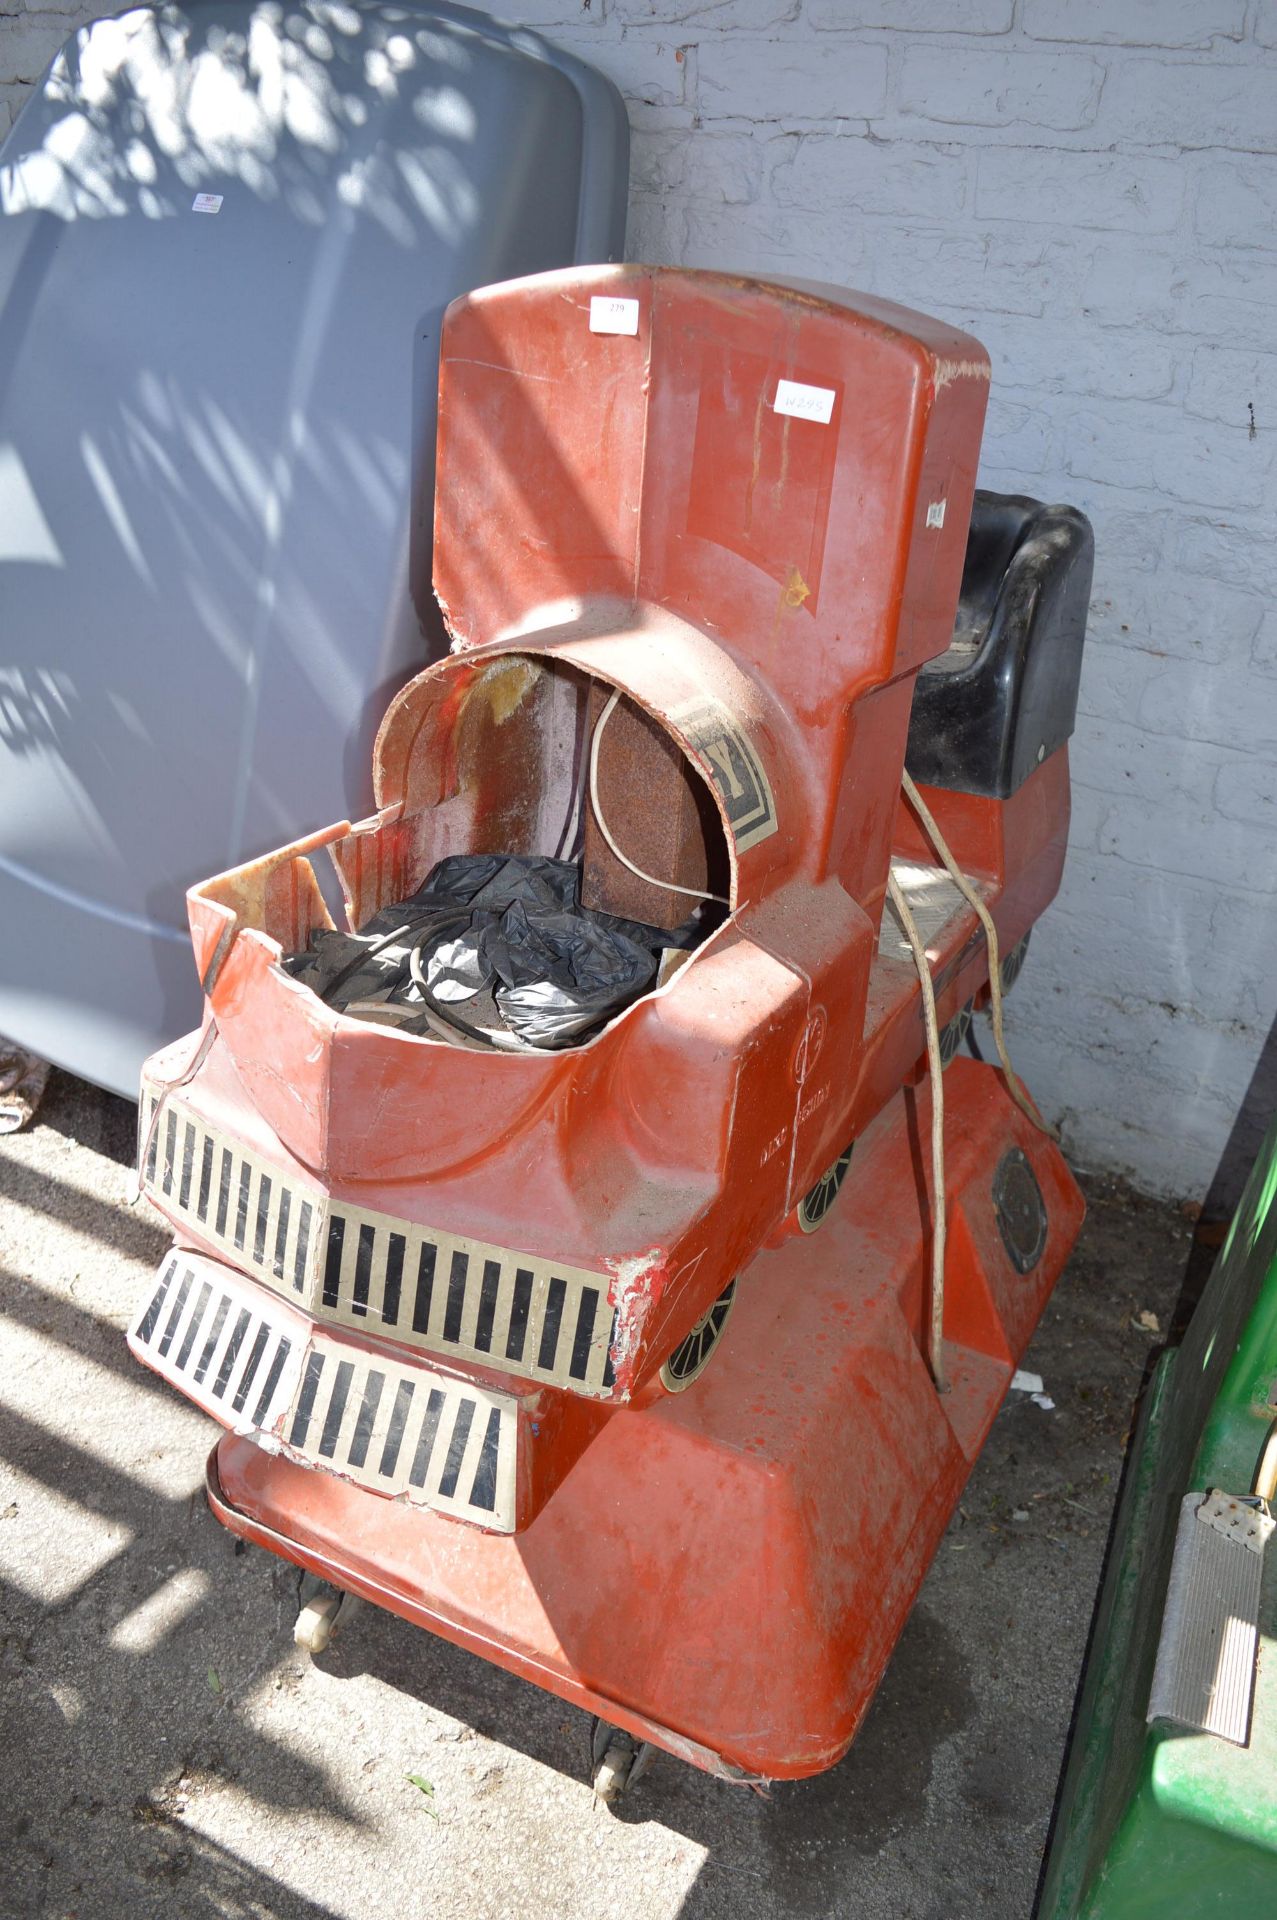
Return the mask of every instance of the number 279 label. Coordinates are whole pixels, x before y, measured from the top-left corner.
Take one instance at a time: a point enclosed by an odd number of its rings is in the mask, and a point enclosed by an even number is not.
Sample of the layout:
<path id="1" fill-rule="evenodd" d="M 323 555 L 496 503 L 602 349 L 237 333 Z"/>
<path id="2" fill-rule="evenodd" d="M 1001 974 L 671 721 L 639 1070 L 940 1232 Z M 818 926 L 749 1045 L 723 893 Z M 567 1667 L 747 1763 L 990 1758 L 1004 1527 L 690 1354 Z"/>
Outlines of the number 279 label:
<path id="1" fill-rule="evenodd" d="M 594 333 L 637 336 L 639 327 L 639 301 L 634 298 L 607 296 L 592 296 L 590 303 L 589 329 Z"/>

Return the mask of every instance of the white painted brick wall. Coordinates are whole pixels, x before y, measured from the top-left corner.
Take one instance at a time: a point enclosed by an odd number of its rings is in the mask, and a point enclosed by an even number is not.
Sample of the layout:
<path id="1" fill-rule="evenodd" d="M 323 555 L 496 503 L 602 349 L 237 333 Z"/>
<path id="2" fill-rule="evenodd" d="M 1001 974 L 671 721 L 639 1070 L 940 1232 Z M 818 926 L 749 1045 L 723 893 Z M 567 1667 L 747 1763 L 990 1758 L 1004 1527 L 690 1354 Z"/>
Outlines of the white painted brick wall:
<path id="1" fill-rule="evenodd" d="M 1152 1190 L 1201 1196 L 1226 1150 L 1254 1150 L 1255 1130 L 1236 1126 L 1277 1010 L 1277 540 L 1277 0 L 509 0 L 505 10 L 582 53 L 621 85 L 634 127 L 630 256 L 799 274 L 871 288 L 943 315 L 980 336 L 994 354 L 995 384 L 981 474 L 986 485 L 1076 502 L 1093 518 L 1098 545 L 1093 621 L 1073 753 L 1075 803 L 1070 861 L 1061 897 L 1041 925 L 1008 1019 L 1019 1064 L 1080 1161 L 1123 1169 Z M 0 0 L 0 130 L 66 34 L 100 8 Z M 1252 1088 L 1248 1116 L 1258 1123 L 1277 1103 L 1277 1076 Z"/>

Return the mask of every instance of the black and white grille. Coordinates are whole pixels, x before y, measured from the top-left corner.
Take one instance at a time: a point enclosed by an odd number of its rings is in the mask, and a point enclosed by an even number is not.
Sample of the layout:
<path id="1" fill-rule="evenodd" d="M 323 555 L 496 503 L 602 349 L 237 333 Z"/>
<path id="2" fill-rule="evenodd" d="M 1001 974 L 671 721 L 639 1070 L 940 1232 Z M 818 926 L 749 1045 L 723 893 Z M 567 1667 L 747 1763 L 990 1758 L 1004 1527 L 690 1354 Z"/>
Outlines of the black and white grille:
<path id="1" fill-rule="evenodd" d="M 360 1485 L 505 1532 L 514 1530 L 517 1402 L 410 1362 L 402 1363 L 334 1339 L 218 1263 L 177 1249 L 161 1265 L 128 1337 L 135 1354 L 211 1414 L 238 1432 L 259 1434 L 263 1443 Z"/>
<path id="2" fill-rule="evenodd" d="M 139 1131 L 147 1160 L 141 1171 L 143 1189 L 175 1220 L 317 1318 L 589 1395 L 606 1395 L 614 1384 L 610 1351 L 615 1319 L 607 1300 L 610 1277 L 445 1233 L 341 1203 L 271 1166 L 171 1098 L 152 1132 L 156 1090 L 144 1087 Z"/>
<path id="3" fill-rule="evenodd" d="M 226 1269 L 175 1250 L 162 1262 L 128 1337 L 133 1351 L 218 1418 L 239 1431 L 273 1430 L 294 1396 L 306 1330 L 304 1322 L 276 1321 L 269 1315 L 270 1301 L 256 1289 L 249 1290 Z"/>

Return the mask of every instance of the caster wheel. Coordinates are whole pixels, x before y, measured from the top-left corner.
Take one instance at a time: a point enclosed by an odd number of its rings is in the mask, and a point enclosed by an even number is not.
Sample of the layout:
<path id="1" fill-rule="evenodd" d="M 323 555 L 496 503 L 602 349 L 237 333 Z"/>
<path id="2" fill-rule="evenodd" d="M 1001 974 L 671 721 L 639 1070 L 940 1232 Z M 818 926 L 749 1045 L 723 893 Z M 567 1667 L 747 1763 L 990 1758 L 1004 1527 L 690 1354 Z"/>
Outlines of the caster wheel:
<path id="1" fill-rule="evenodd" d="M 302 1607 L 295 1622 L 293 1636 L 295 1645 L 314 1656 L 321 1653 L 326 1649 L 337 1626 L 346 1622 L 357 1607 L 358 1599 L 335 1590 L 318 1594 Z"/>
<path id="2" fill-rule="evenodd" d="M 612 1806 L 626 1790 L 634 1785 L 648 1766 L 653 1752 L 651 1744 L 637 1741 L 630 1734 L 599 1719 L 594 1719 L 592 1733 L 592 1784 L 596 1799 L 606 1806 Z"/>
<path id="3" fill-rule="evenodd" d="M 939 1048 L 942 1067 L 946 1068 L 956 1056 L 970 1031 L 973 1015 L 973 1002 L 968 1002 L 942 1029 L 939 1036 Z"/>
<path id="4" fill-rule="evenodd" d="M 848 1172 L 853 1150 L 854 1143 L 847 1148 L 799 1203 L 797 1210 L 798 1225 L 803 1233 L 812 1233 L 823 1223 L 834 1203 Z"/>

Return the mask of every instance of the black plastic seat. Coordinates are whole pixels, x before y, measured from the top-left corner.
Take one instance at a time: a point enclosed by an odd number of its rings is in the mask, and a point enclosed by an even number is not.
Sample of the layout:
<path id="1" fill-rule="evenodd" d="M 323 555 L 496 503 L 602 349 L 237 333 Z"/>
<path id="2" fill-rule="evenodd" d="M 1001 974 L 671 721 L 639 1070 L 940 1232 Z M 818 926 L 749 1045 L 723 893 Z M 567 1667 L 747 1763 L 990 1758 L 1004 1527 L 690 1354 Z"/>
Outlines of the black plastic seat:
<path id="1" fill-rule="evenodd" d="M 922 668 L 916 683 L 906 753 L 906 769 L 919 784 L 1005 799 L 1073 732 L 1093 567 L 1094 542 L 1090 523 L 1078 509 L 1023 497 L 976 491 L 954 635 L 948 651 Z"/>

